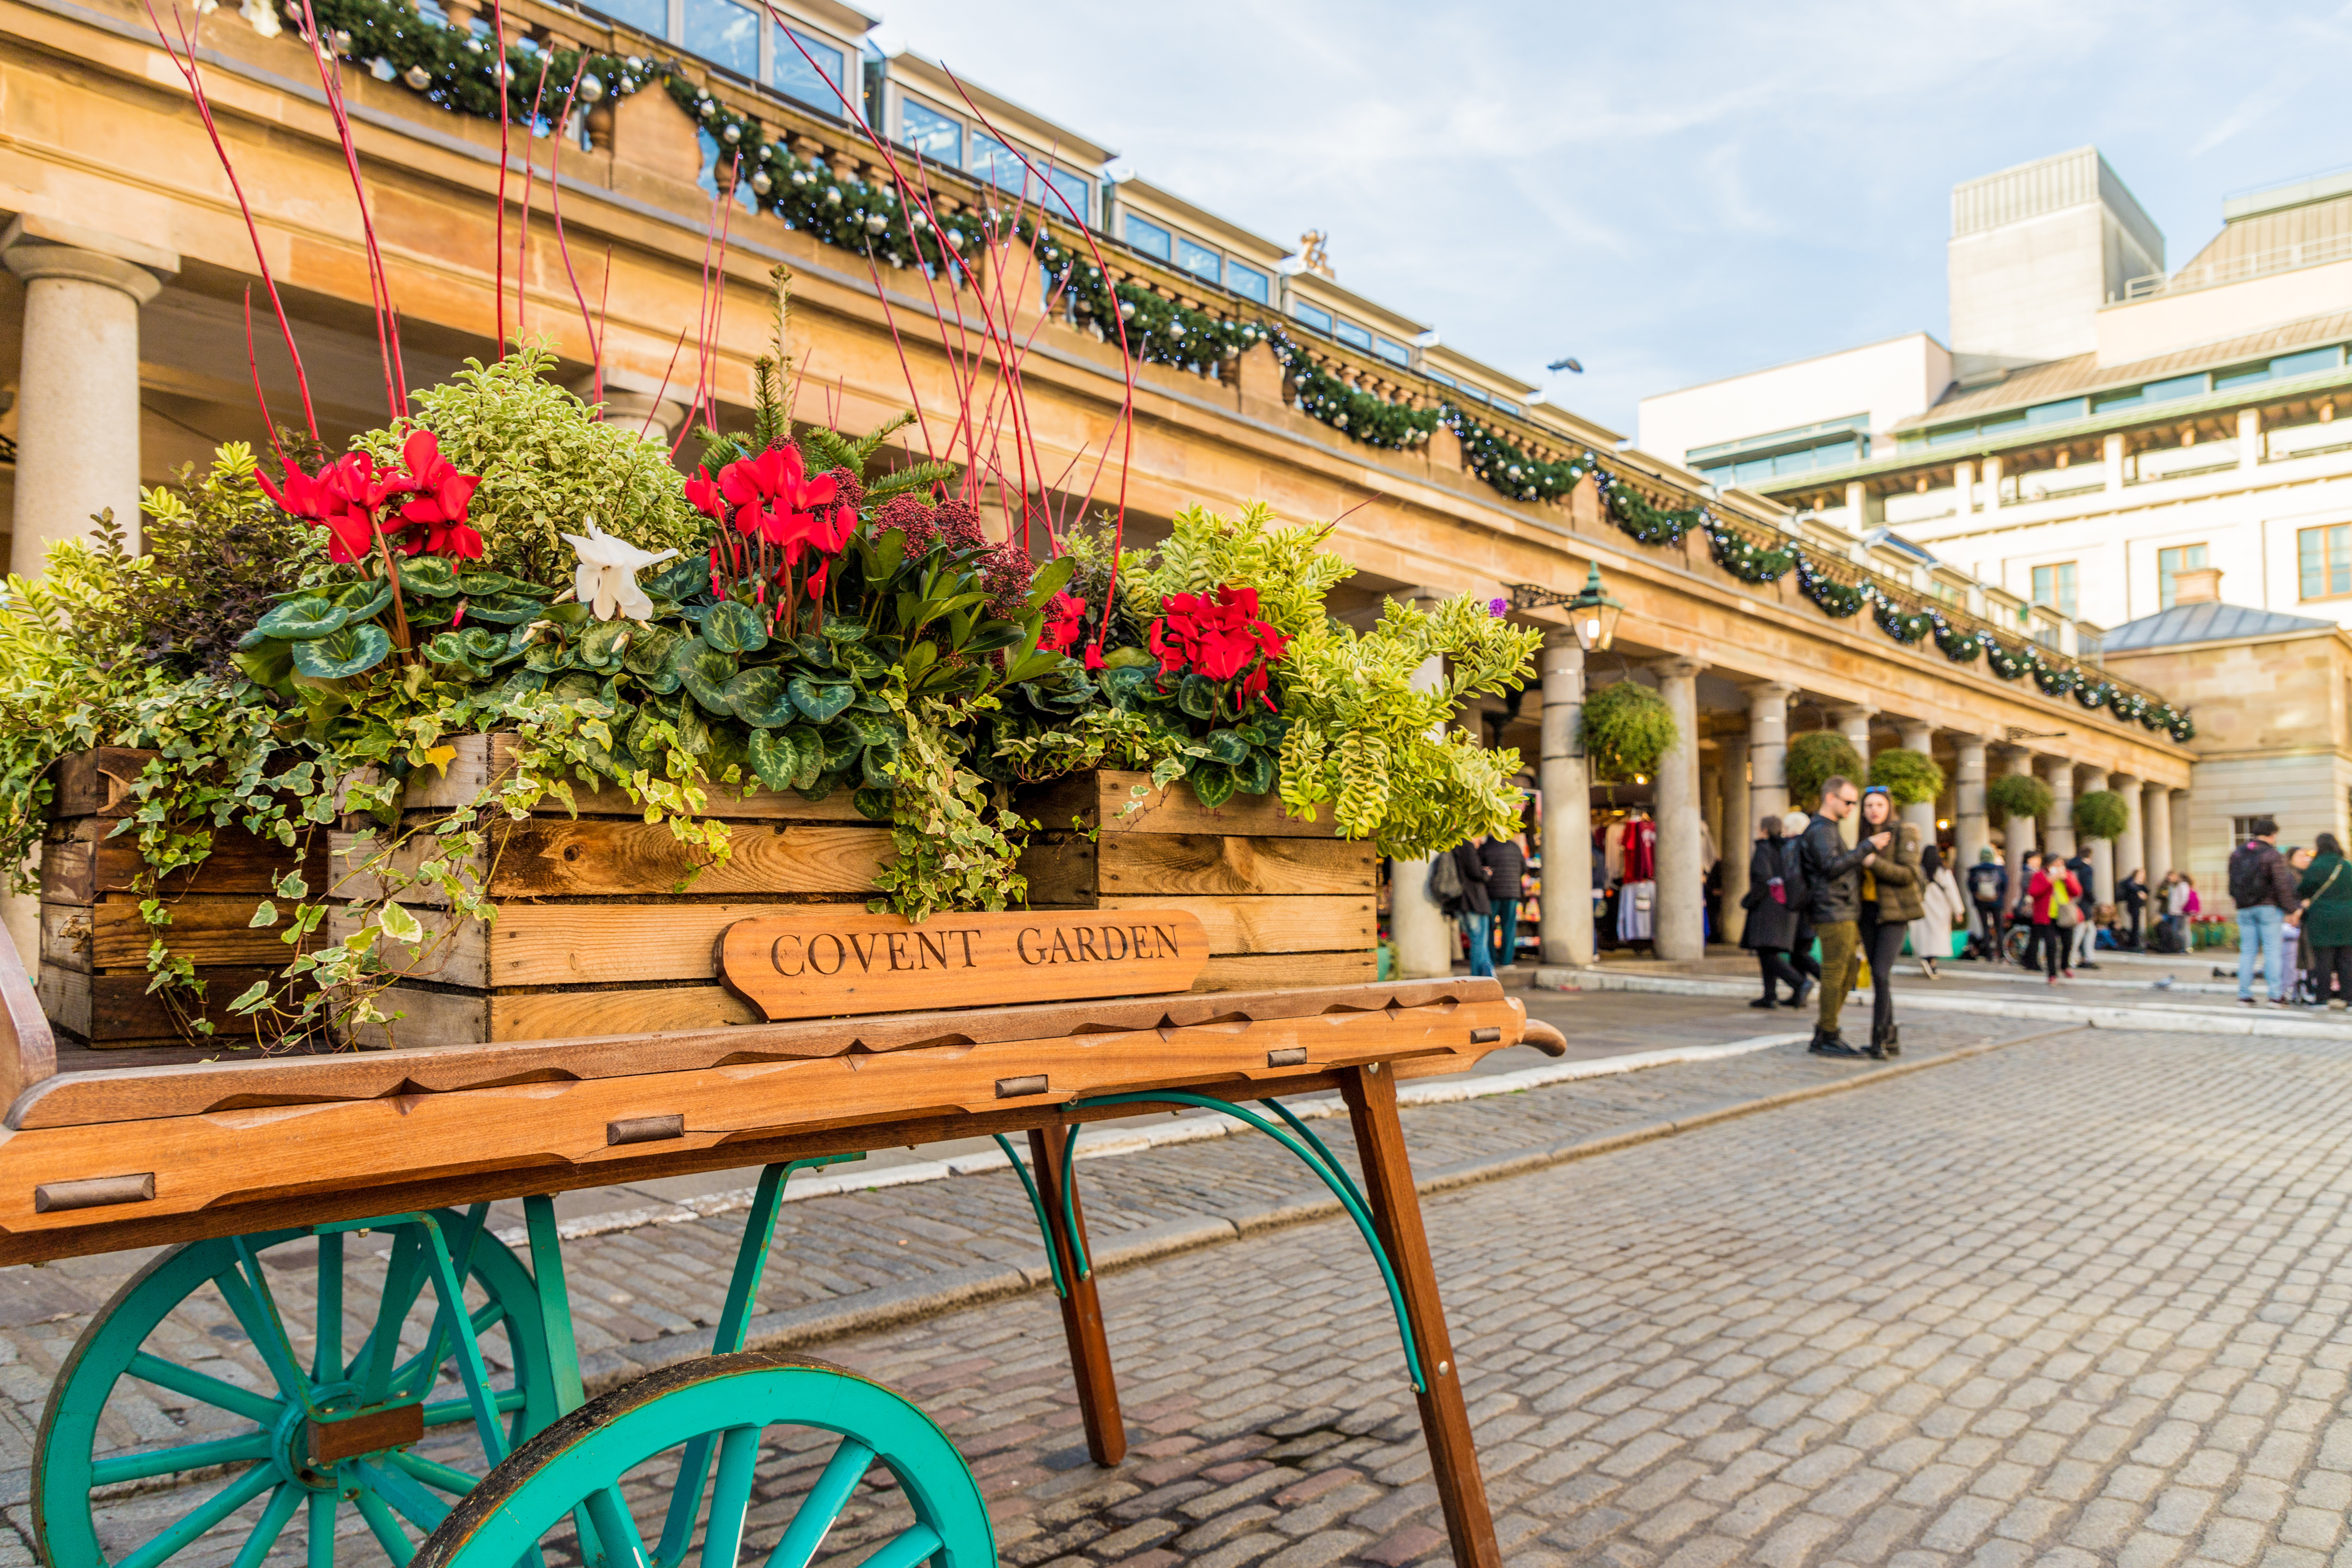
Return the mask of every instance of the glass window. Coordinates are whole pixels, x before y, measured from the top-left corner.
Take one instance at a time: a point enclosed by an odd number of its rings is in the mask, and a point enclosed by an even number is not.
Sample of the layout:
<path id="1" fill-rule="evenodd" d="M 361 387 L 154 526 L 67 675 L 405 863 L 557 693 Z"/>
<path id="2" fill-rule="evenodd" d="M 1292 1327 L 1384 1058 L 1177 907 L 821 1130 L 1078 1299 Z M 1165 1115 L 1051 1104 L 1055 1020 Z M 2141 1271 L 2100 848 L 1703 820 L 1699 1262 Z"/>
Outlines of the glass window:
<path id="1" fill-rule="evenodd" d="M 667 38 L 669 29 L 667 0 L 612 0 L 597 7 L 614 20 L 637 28 L 655 37 Z M 431 14 L 439 14 L 439 7 L 432 7 Z"/>
<path id="2" fill-rule="evenodd" d="M 1486 404 L 1489 400 L 1488 395 L 1482 389 L 1465 383 L 1461 385 L 1460 390 L 1466 398 L 1480 404 Z"/>
<path id="3" fill-rule="evenodd" d="M 967 170 L 977 177 L 1006 189 L 1023 190 L 1032 183 L 1019 156 L 1005 144 L 985 132 L 975 131 L 971 133 Z"/>
<path id="4" fill-rule="evenodd" d="M 1978 434 L 1977 426 L 1972 424 L 1941 427 L 1931 431 L 1927 434 L 1927 442 L 1929 447 L 1940 447 L 1972 440 Z"/>
<path id="5" fill-rule="evenodd" d="M 1041 191 L 1034 196 L 1052 215 L 1066 217 L 1074 216 L 1077 222 L 1090 224 L 1092 220 L 1091 184 L 1082 176 L 1071 171 L 1047 166 L 1045 171 L 1047 182 L 1059 195 L 1059 199 L 1046 199 Z"/>
<path id="6" fill-rule="evenodd" d="M 1339 322 L 1335 330 L 1335 335 L 1343 342 L 1368 351 L 1372 348 L 1372 335 L 1369 330 L 1344 320 Z"/>
<path id="7" fill-rule="evenodd" d="M 2016 410 L 1982 420 L 1979 427 L 1981 434 L 1989 437 L 2001 435 L 2022 429 L 2028 418 L 2024 410 Z"/>
<path id="8" fill-rule="evenodd" d="M 2143 390 L 2144 400 L 2150 404 L 2202 395 L 2208 391 L 2207 378 L 2202 372 L 2147 384 Z"/>
<path id="9" fill-rule="evenodd" d="M 2072 617 L 2076 614 L 2078 576 L 2077 563 L 2070 562 L 2032 568 L 2032 604 L 2054 608 L 2065 616 Z"/>
<path id="10" fill-rule="evenodd" d="M 812 36 L 791 27 L 782 27 L 776 39 L 772 84 L 788 96 L 840 118 L 844 113 L 840 87 L 844 85 L 845 55 L 841 50 Z"/>
<path id="11" fill-rule="evenodd" d="M 2067 422 L 2085 417 L 2088 411 L 2086 399 L 2076 398 L 2032 406 L 2025 411 L 2025 424 L 2035 426 Z"/>
<path id="12" fill-rule="evenodd" d="M 1326 333 L 1332 332 L 1335 322 L 1331 313 L 1301 300 L 1292 302 L 1293 316 L 1304 324 Z"/>
<path id="13" fill-rule="evenodd" d="M 1754 481 L 1771 479 L 1775 461 L 1769 458 L 1747 460 L 1735 465 L 1732 471 L 1734 484 L 1745 485 Z"/>
<path id="14" fill-rule="evenodd" d="M 2336 367 L 2342 363 L 2343 351 L 2339 345 L 2273 358 L 2269 364 L 2269 374 L 2273 379 L 2283 379 L 2305 375 Z"/>
<path id="15" fill-rule="evenodd" d="M 2352 525 L 2340 524 L 2301 530 L 2298 536 L 2301 595 L 2305 600 L 2352 595 Z"/>
<path id="16" fill-rule="evenodd" d="M 683 47 L 712 62 L 757 79 L 760 18 L 757 13 L 730 0 L 686 0 Z"/>
<path id="17" fill-rule="evenodd" d="M 1178 265 L 1187 271 L 1213 282 L 1222 282 L 1223 262 L 1222 254 L 1180 236 L 1177 241 L 1175 259 Z"/>
<path id="18" fill-rule="evenodd" d="M 1511 415 L 1517 416 L 1523 412 L 1519 405 L 1496 395 L 1492 401 L 1492 405 L 1495 408 Z"/>
<path id="19" fill-rule="evenodd" d="M 1458 387 L 1458 383 L 1454 378 L 1432 369 L 1424 369 L 1423 373 L 1427 379 L 1450 388 Z"/>
<path id="20" fill-rule="evenodd" d="M 1375 340 L 1374 351 L 1380 357 L 1400 365 L 1409 365 L 1411 359 L 1410 352 L 1405 346 L 1381 336 Z"/>
<path id="21" fill-rule="evenodd" d="M 962 163 L 962 128 L 961 122 L 908 99 L 901 105 L 901 141 L 934 163 L 960 168 Z"/>
<path id="22" fill-rule="evenodd" d="M 2242 366 L 2214 374 L 2213 383 L 2216 391 L 2224 390 L 2240 385 L 2258 383 L 2270 379 L 2273 374 L 2272 363 L 2266 362 L 2248 366 Z"/>
<path id="23" fill-rule="evenodd" d="M 2158 552 L 2159 589 L 2159 608 L 2168 610 L 2176 605 L 2176 577 L 2182 572 L 2204 568 L 2208 563 L 2208 545 L 2201 543 L 2160 549 Z"/>
<path id="24" fill-rule="evenodd" d="M 1170 231 L 1130 212 L 1124 218 L 1125 237 L 1129 244 L 1142 251 L 1163 259 L 1171 259 L 1172 237 Z"/>
<path id="25" fill-rule="evenodd" d="M 1270 287 L 1268 276 L 1263 272 L 1236 262 L 1227 261 L 1225 271 L 1225 285 L 1235 293 L 1262 304 L 1269 301 Z"/>

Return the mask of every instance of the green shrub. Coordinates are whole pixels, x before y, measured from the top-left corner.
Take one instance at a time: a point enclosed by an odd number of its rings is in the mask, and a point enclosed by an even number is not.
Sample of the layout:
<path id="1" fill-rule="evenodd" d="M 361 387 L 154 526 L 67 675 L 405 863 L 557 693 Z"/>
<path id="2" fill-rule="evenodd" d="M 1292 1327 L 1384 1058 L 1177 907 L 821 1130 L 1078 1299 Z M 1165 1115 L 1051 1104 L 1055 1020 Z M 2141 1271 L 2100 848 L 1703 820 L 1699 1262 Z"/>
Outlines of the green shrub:
<path id="1" fill-rule="evenodd" d="M 1800 809 L 1811 812 L 1829 779 L 1835 775 L 1861 781 L 1865 770 L 1864 760 L 1843 732 L 1820 730 L 1793 738 L 1787 748 L 1784 771 L 1791 804 Z"/>
<path id="2" fill-rule="evenodd" d="M 2128 805 L 2119 793 L 2103 790 L 2086 793 L 2074 803 L 2073 822 L 2079 836 L 2086 839 L 2114 840 L 2120 837 L 2128 828 L 2130 818 Z"/>
<path id="3" fill-rule="evenodd" d="M 2049 813 L 2053 802 L 2053 795 L 2046 782 L 2029 774 L 2004 774 L 1988 782 L 1986 795 L 1989 814 L 1997 822 L 2012 818 L 2038 819 Z"/>
<path id="4" fill-rule="evenodd" d="M 1890 748 L 1876 754 L 1870 762 L 1868 783 L 1885 787 L 1897 807 L 1934 802 L 1942 793 L 1946 780 L 1943 771 L 1927 753 L 1901 748 Z"/>
<path id="5" fill-rule="evenodd" d="M 1676 743 L 1678 733 L 1670 708 L 1654 690 L 1626 679 L 1588 695 L 1581 711 L 1580 737 L 1591 764 L 1593 781 L 1631 781 L 1635 775 L 1654 773 L 1658 759 Z"/>

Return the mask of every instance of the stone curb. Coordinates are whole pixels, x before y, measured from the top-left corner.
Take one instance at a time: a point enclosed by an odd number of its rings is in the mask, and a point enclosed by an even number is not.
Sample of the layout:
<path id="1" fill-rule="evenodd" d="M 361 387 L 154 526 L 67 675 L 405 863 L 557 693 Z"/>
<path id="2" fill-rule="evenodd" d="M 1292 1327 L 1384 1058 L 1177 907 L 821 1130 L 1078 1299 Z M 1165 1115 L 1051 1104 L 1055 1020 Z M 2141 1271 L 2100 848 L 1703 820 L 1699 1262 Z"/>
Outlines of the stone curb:
<path id="1" fill-rule="evenodd" d="M 1426 1195 L 1530 1173 L 1609 1153 L 1759 1112 L 1833 1095 L 2002 1049 L 2074 1032 L 2072 1025 L 1874 1068 L 1851 1076 L 1564 1142 L 1437 1168 L 1415 1178 L 1416 1190 Z M 748 1327 L 745 1348 L 767 1350 L 802 1347 L 1050 1288 L 1050 1272 L 1043 1267 L 971 1268 L 858 1293 L 856 1297 L 759 1315 Z M 1318 1190 L 1226 1216 L 1197 1216 L 1170 1221 L 1103 1239 L 1091 1261 L 1099 1274 L 1139 1267 L 1174 1255 L 1341 1215 L 1338 1199 Z M 711 1353 L 707 1331 L 666 1335 L 583 1357 L 583 1380 L 590 1396 L 629 1384 L 651 1370 Z M 1530 1070 L 1541 1074 L 1595 1065 L 1579 1063 Z M 1767 1043 L 1790 1043 L 1810 1036 L 1766 1037 Z M 1729 1044 L 1751 1050 L 1764 1047 L 1741 1040 Z M 1730 1054 L 1719 1047 L 1687 1048 Z"/>
<path id="2" fill-rule="evenodd" d="M 1910 988 L 1903 993 L 1898 1008 L 2004 1017 L 2113 1030 L 2246 1037 L 2316 1039 L 2352 1044 L 2352 1026 L 2249 1013 L 2142 1007 L 2102 1006 L 2018 999 L 1935 994 Z M 1754 987 L 1745 983 L 1676 976 L 1614 973 L 1601 971 L 1547 967 L 1537 971 L 1537 984 L 1542 989 L 1610 991 L 1701 996 L 1747 995 Z"/>

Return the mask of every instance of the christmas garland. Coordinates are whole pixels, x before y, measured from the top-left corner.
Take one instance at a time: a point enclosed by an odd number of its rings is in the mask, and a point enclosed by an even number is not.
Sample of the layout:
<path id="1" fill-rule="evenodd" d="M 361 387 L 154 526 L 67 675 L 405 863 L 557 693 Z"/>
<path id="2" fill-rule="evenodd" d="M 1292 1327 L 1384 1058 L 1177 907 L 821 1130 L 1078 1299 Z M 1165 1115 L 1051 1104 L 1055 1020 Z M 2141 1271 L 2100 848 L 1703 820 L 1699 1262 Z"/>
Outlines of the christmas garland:
<path id="1" fill-rule="evenodd" d="M 1578 459 L 1539 460 L 1454 401 L 1415 410 L 1355 387 L 1317 364 L 1277 326 L 1206 313 L 1158 294 L 1131 279 L 1110 287 L 1094 260 L 1030 217 L 1012 223 L 992 206 L 934 224 L 891 188 L 841 176 L 821 160 L 802 158 L 761 134 L 759 122 L 713 98 L 677 60 L 512 45 L 500 51 L 473 33 L 427 20 L 402 0 L 310 0 L 310 13 L 333 52 L 385 82 L 399 80 L 438 108 L 491 120 L 503 112 L 530 133 L 561 133 L 552 120 L 567 108 L 620 100 L 658 81 L 714 145 L 713 181 L 749 192 L 753 205 L 822 242 L 901 268 L 916 265 L 959 276 L 974 247 L 1011 232 L 1033 250 L 1045 274 L 1047 292 L 1062 291 L 1073 319 L 1143 361 L 1205 372 L 1265 342 L 1282 363 L 1295 405 L 1356 441 L 1395 451 L 1421 447 L 1441 426 L 1460 437 L 1465 468 L 1507 499 L 1525 502 L 1564 501 L 1588 476 L 1600 487 L 1603 515 L 1639 543 L 1674 546 L 1699 528 L 1718 567 L 1752 584 L 1776 582 L 1793 569 L 1802 594 L 1832 618 L 1853 618 L 1868 604 L 1882 632 L 1906 647 L 1927 637 L 1955 664 L 1984 658 L 1997 678 L 2013 682 L 2031 673 L 2040 689 L 2188 743 L 2197 732 L 2189 715 L 2074 667 L 2053 666 L 2032 645 L 2010 650 L 1985 630 L 1956 631 L 1938 610 L 1906 611 L 1875 586 L 1846 584 L 1818 570 L 1796 543 L 1769 548 L 1723 522 L 1705 505 L 1669 510 L 1653 504 L 1587 450 Z"/>

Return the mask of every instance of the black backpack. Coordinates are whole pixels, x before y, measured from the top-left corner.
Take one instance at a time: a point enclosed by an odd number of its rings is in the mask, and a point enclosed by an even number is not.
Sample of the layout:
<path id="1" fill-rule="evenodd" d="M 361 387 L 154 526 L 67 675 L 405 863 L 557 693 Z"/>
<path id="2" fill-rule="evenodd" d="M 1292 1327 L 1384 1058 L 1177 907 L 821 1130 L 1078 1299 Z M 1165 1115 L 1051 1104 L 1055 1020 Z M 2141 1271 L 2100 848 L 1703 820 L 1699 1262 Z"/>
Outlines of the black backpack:
<path id="1" fill-rule="evenodd" d="M 2267 859 L 2274 851 L 2258 842 L 2251 842 L 2233 851 L 2229 863 L 2229 892 L 2233 902 L 2241 907 L 2265 905 L 2273 901 Z"/>

